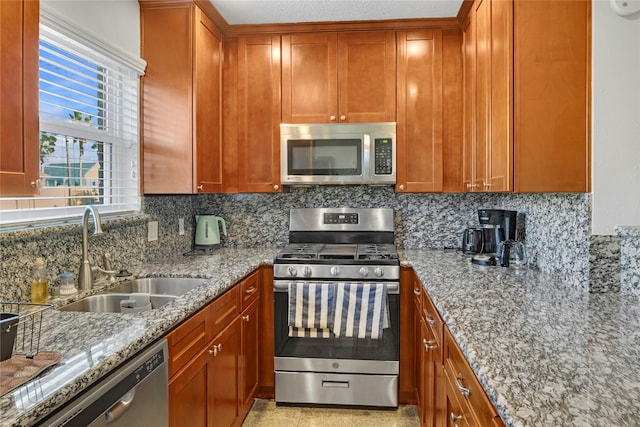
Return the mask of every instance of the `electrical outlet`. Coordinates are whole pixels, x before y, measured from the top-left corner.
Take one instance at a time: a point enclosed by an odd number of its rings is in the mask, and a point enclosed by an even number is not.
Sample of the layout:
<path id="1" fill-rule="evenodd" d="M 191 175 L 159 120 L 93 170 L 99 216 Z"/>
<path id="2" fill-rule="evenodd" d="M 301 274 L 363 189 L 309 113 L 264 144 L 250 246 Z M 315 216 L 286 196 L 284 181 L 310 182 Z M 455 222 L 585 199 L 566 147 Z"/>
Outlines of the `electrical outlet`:
<path id="1" fill-rule="evenodd" d="M 149 242 L 158 240 L 158 222 L 156 221 L 152 221 L 148 223 L 148 240 Z"/>
<path id="2" fill-rule="evenodd" d="M 179 235 L 185 235 L 185 225 L 184 218 L 179 218 Z"/>

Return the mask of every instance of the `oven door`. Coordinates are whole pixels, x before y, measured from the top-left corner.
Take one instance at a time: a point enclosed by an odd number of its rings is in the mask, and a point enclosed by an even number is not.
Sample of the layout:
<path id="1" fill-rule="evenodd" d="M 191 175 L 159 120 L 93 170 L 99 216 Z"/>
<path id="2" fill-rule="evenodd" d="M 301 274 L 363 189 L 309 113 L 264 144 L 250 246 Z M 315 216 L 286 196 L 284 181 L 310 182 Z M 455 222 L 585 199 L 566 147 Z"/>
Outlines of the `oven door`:
<path id="1" fill-rule="evenodd" d="M 289 336 L 289 325 L 288 321 L 289 305 L 289 297 L 288 290 L 290 281 L 282 280 L 275 280 L 274 285 L 274 309 L 275 357 L 274 362 L 276 371 L 321 372 L 375 374 L 398 374 L 399 366 L 399 282 L 386 282 L 389 319 L 389 327 L 383 330 L 382 339 L 366 339 L 342 337 L 314 338 Z"/>

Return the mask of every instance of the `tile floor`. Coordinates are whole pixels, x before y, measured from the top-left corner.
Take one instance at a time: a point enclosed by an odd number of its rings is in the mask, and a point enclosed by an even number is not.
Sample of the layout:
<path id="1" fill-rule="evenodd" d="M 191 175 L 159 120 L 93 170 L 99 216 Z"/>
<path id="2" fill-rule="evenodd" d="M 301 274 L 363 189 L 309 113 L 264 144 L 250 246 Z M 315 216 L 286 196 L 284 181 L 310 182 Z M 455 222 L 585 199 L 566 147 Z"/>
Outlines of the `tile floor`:
<path id="1" fill-rule="evenodd" d="M 242 425 L 244 427 L 365 427 L 412 427 L 419 426 L 419 420 L 416 406 L 411 405 L 401 406 L 397 409 L 358 409 L 334 407 L 313 407 L 276 405 L 274 401 L 257 399 Z"/>

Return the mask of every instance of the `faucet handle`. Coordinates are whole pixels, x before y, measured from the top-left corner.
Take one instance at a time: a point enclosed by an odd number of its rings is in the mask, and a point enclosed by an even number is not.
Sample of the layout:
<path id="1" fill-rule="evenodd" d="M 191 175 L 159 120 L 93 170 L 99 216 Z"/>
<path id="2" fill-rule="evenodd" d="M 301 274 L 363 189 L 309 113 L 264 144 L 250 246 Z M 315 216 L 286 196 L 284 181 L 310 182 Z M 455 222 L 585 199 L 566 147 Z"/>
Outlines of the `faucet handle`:
<path id="1" fill-rule="evenodd" d="M 110 253 L 106 252 L 103 255 L 103 266 L 104 270 L 112 270 L 111 265 L 111 257 Z"/>

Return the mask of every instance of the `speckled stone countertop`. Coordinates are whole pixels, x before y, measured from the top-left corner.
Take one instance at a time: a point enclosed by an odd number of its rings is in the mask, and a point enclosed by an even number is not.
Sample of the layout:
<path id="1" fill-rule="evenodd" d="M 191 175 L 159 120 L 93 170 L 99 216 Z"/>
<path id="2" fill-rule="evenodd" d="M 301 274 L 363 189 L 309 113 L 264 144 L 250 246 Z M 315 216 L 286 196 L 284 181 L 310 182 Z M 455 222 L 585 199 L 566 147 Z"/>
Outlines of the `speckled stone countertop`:
<path id="1" fill-rule="evenodd" d="M 213 255 L 184 257 L 146 265 L 136 276 L 181 277 L 203 277 L 203 284 L 158 309 L 141 313 L 129 314 L 64 312 L 50 309 L 44 317 L 40 346 L 40 350 L 57 351 L 62 353 L 61 363 L 44 374 L 0 397 L 0 426 L 29 426 L 41 419 L 145 347 L 164 335 L 176 325 L 261 265 L 271 264 L 278 249 L 231 249 L 223 248 Z M 82 298 L 87 293 L 82 293 L 72 299 Z M 99 287 L 90 293 L 100 292 Z"/>
<path id="2" fill-rule="evenodd" d="M 413 267 L 507 426 L 577 426 L 581 427 L 612 426 L 640 426 L 637 416 L 640 411 L 640 299 L 631 293 L 617 292 L 590 294 L 554 280 L 537 272 L 518 274 L 512 270 L 500 267 L 482 267 L 471 264 L 466 256 L 452 251 L 404 251 L 400 257 Z"/>
<path id="3" fill-rule="evenodd" d="M 481 267 L 470 264 L 467 257 L 453 251 L 408 251 L 401 251 L 401 259 L 415 270 L 507 426 L 638 426 L 637 415 L 640 409 L 640 298 L 628 292 L 591 294 L 534 272 L 522 275 L 501 267 Z M 225 249 L 211 256 L 184 257 L 147 265 L 137 276 L 204 277 L 206 283 L 157 310 L 133 314 L 109 314 L 61 312 L 54 310 L 47 314 L 40 349 L 63 352 L 62 363 L 45 374 L 0 398 L 0 426 L 28 426 L 45 416 L 155 340 L 262 264 L 271 264 L 278 249 Z"/>

